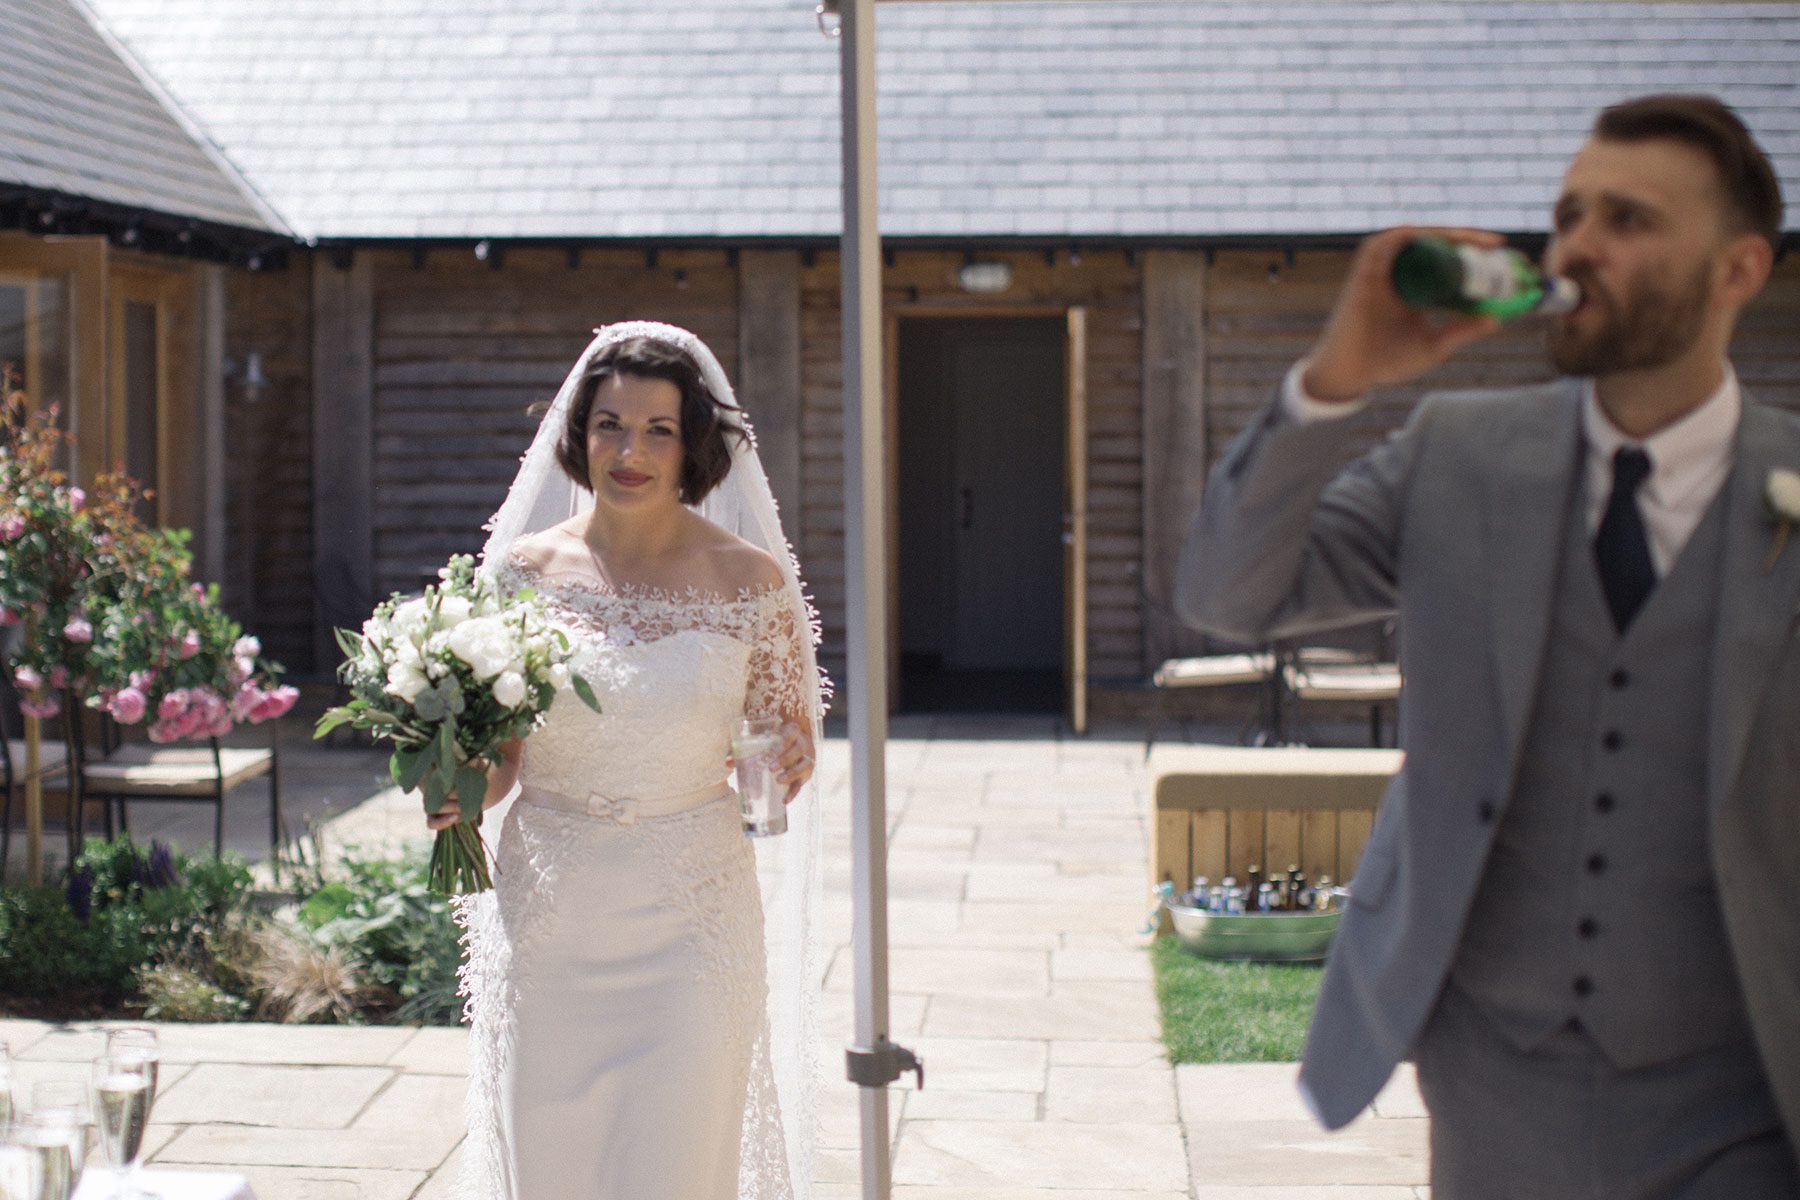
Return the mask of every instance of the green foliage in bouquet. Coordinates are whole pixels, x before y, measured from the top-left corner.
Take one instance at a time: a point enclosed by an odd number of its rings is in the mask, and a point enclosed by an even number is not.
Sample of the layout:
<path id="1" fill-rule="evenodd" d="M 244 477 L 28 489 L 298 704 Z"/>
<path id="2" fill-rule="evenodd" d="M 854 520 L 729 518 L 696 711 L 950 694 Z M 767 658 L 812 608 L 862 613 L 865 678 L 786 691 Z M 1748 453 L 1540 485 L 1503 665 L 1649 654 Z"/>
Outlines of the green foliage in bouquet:
<path id="1" fill-rule="evenodd" d="M 422 793 L 426 814 L 436 813 L 455 798 L 463 820 L 438 834 L 430 871 L 430 887 L 441 896 L 484 890 L 492 886 L 478 829 L 490 764 L 498 761 L 504 744 L 520 739 L 541 725 L 559 690 L 567 685 L 596 712 L 600 707 L 589 684 L 568 670 L 573 644 L 529 588 L 504 598 L 491 579 L 477 573 L 472 556 L 455 556 L 439 573 L 441 582 L 416 597 L 395 596 L 377 607 L 360 632 L 336 631 L 345 659 L 338 676 L 351 690 L 352 700 L 325 713 L 314 732 L 318 738 L 345 723 L 396 744 L 389 767 L 395 785 Z"/>

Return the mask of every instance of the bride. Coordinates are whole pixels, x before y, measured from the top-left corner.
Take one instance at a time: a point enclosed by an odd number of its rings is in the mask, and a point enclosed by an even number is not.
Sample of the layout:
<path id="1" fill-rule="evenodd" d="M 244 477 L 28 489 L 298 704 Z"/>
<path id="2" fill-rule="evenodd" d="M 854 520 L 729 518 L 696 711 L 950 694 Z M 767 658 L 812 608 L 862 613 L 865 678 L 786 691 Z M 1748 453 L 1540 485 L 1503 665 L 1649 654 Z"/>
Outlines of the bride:
<path id="1" fill-rule="evenodd" d="M 508 747 L 489 779 L 488 806 L 519 790 L 498 840 L 494 891 L 457 901 L 469 948 L 463 976 L 471 1030 L 471 1074 L 463 1188 L 470 1200 L 804 1200 L 811 1187 L 813 1003 L 818 983 L 809 926 L 818 885 L 818 807 L 810 785 L 824 692 L 813 656 L 814 626 L 746 421 L 714 356 L 694 335 L 672 326 L 636 321 L 599 330 L 552 404 L 490 531 L 483 564 L 508 592 L 530 588 L 548 601 L 579 643 L 573 667 L 595 686 L 599 715 L 565 690 L 536 734 Z M 743 716 L 778 716 L 791 832 L 754 843 L 746 839 L 728 778 L 729 739 Z M 454 804 L 427 820 L 434 830 L 457 820 Z"/>

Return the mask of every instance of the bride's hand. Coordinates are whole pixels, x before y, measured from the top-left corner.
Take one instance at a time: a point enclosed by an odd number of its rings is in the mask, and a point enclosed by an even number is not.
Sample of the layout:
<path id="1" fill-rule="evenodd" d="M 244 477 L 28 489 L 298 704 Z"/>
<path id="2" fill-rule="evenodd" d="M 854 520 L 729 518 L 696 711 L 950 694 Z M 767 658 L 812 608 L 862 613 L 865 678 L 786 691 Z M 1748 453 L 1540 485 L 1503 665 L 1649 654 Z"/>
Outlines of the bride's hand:
<path id="1" fill-rule="evenodd" d="M 787 785 L 784 803 L 791 803 L 814 773 L 815 763 L 815 749 L 810 734 L 796 723 L 788 722 L 781 727 L 782 745 L 778 760 L 779 767 L 778 780 Z"/>
<path id="2" fill-rule="evenodd" d="M 460 804 L 455 798 L 451 798 L 437 813 L 428 815 L 425 820 L 428 828 L 434 831 L 442 831 L 460 822 L 461 818 Z"/>

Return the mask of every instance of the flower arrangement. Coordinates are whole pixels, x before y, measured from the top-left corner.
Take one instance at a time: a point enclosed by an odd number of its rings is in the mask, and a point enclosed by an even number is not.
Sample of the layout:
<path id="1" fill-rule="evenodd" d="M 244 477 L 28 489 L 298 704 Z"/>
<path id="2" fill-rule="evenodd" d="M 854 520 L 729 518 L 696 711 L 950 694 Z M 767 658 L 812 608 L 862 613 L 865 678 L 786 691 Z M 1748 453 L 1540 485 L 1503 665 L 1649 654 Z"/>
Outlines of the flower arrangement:
<path id="1" fill-rule="evenodd" d="M 217 589 L 191 582 L 187 531 L 152 528 L 141 521 L 135 511 L 151 495 L 120 473 L 101 475 L 88 491 L 73 485 L 55 463 L 65 437 L 57 428 L 55 406 L 33 412 L 10 367 L 5 369 L 0 412 L 0 626 L 24 625 L 26 633 L 11 665 L 24 715 L 47 719 L 60 712 L 64 696 L 79 696 L 127 726 L 150 718 L 149 737 L 158 742 L 222 735 L 238 722 L 268 720 L 286 713 L 298 697 L 297 689 L 276 685 L 282 667 L 262 656 L 260 647 L 217 604 Z"/>
<path id="2" fill-rule="evenodd" d="M 1800 521 L 1800 472 L 1790 469 L 1778 468 L 1770 471 L 1765 481 L 1764 500 L 1766 518 L 1776 529 L 1763 564 L 1763 574 L 1770 573 L 1785 547 L 1795 523 Z"/>
<path id="3" fill-rule="evenodd" d="M 396 595 L 376 608 L 359 633 L 340 629 L 336 635 L 345 659 L 338 674 L 354 695 L 347 704 L 330 709 L 317 724 L 316 738 L 345 723 L 396 744 L 389 763 L 392 780 L 404 790 L 421 790 L 426 814 L 436 813 L 455 797 L 464 819 L 437 834 L 429 874 L 432 891 L 448 896 L 492 887 L 478 825 L 486 792 L 488 764 L 497 761 L 501 746 L 539 728 L 559 691 L 569 686 L 583 702 L 600 711 L 591 686 L 567 667 L 574 646 L 530 588 L 504 598 L 489 578 L 477 574 L 472 556 L 454 556 L 439 573 L 440 583 L 411 598 Z"/>

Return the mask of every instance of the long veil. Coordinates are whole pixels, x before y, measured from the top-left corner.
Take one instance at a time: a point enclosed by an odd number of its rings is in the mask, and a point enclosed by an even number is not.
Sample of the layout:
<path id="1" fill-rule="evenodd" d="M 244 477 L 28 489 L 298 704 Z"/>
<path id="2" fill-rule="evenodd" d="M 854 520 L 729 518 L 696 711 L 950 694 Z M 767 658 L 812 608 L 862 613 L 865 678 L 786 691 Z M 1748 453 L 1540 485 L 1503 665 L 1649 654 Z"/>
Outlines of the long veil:
<path id="1" fill-rule="evenodd" d="M 817 926 L 821 885 L 822 824 L 816 779 L 789 806 L 789 833 L 756 842 L 757 869 L 763 904 L 768 987 L 769 1055 L 781 1125 L 785 1162 L 769 1163 L 768 1131 L 752 1127 L 770 1115 L 753 1094 L 747 1108 L 739 1192 L 745 1200 L 807 1200 L 812 1190 L 816 1081 L 817 1006 L 822 964 Z M 698 363 L 705 383 L 720 402 L 736 407 L 734 392 L 717 358 L 696 335 L 677 326 L 633 320 L 602 327 L 580 356 L 544 417 L 506 497 L 490 521 L 480 569 L 496 574 L 517 540 L 591 507 L 592 495 L 574 485 L 556 465 L 556 444 L 581 380 L 597 354 L 616 342 L 639 336 L 677 347 Z M 731 469 L 695 511 L 769 553 L 779 566 L 798 638 L 814 745 L 820 747 L 826 688 L 815 661 L 819 624 L 801 581 L 796 560 L 781 527 L 775 501 L 757 453 L 749 420 L 739 408 L 735 418 L 749 436 L 732 440 Z M 754 1065 L 750 1087 L 758 1087 Z"/>

